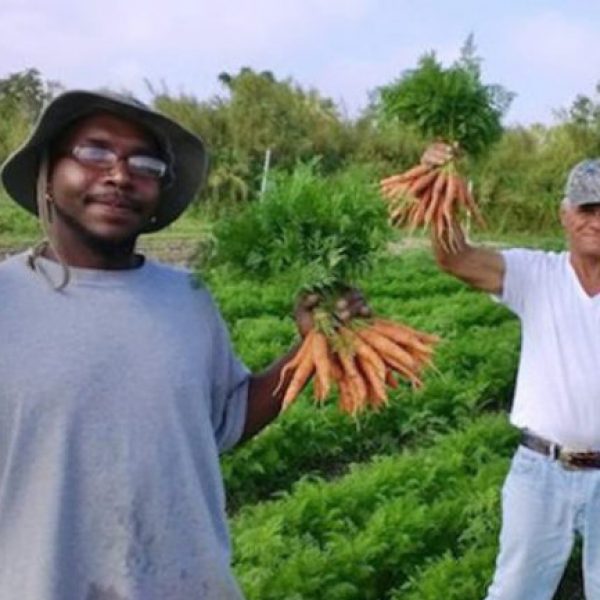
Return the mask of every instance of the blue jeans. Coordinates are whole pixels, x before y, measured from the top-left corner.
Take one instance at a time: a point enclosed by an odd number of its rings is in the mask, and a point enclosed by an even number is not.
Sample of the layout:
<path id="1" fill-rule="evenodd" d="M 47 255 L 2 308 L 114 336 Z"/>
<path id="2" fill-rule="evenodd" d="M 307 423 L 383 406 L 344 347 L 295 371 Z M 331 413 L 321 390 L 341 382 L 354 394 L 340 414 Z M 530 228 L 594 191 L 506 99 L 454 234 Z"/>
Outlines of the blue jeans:
<path id="1" fill-rule="evenodd" d="M 551 600 L 558 586 L 572 549 L 575 533 L 580 533 L 583 541 L 583 569 L 586 600 L 600 600 L 600 469 L 566 470 L 560 463 L 520 445 L 514 457 L 502 491 L 502 527 L 500 537 L 500 548 L 493 582 L 488 590 L 487 600 Z"/>

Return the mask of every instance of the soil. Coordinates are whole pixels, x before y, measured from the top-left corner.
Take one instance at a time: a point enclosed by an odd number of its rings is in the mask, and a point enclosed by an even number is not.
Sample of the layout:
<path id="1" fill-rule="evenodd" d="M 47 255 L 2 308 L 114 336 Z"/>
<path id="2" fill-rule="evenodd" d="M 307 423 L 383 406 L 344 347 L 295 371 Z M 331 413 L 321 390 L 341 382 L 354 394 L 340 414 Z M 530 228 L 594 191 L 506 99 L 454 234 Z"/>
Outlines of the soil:
<path id="1" fill-rule="evenodd" d="M 139 252 L 151 258 L 167 263 L 180 266 L 189 266 L 194 260 L 197 250 L 197 241 L 184 239 L 175 239 L 147 238 L 149 239 L 140 238 L 137 247 Z M 26 242 L 10 245 L 0 245 L 0 261 L 11 255 L 27 250 L 36 242 Z"/>

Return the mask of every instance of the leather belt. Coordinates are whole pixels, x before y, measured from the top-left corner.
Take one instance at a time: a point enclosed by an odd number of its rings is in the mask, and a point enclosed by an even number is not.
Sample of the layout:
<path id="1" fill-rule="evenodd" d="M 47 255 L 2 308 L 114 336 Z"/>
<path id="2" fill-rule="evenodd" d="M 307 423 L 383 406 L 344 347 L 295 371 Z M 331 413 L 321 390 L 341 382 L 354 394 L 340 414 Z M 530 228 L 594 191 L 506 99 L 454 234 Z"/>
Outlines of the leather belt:
<path id="1" fill-rule="evenodd" d="M 562 466 L 568 469 L 585 469 L 596 468 L 600 469 L 600 451 L 573 451 L 538 436 L 524 429 L 521 433 L 521 445 L 533 450 L 560 462 Z"/>

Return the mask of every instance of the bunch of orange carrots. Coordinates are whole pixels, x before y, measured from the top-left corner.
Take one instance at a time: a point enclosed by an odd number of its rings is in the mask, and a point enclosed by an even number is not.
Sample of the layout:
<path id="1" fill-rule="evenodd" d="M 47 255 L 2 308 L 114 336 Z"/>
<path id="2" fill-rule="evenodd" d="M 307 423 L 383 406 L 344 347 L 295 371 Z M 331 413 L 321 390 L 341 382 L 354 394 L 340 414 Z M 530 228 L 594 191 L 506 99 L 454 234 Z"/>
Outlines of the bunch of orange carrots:
<path id="1" fill-rule="evenodd" d="M 339 393 L 339 409 L 354 416 L 368 408 L 377 409 L 388 404 L 387 387 L 398 387 L 395 374 L 406 380 L 416 388 L 422 386 L 421 373 L 424 367 L 432 364 L 431 358 L 434 344 L 440 340 L 437 336 L 418 331 L 406 325 L 392 321 L 376 318 L 358 326 L 340 325 L 331 336 L 315 328 L 307 334 L 295 357 L 284 366 L 278 388 L 291 376 L 284 395 L 282 408 L 286 408 L 293 402 L 310 378 L 314 375 L 314 393 L 316 401 L 324 402 L 333 387 L 337 385 Z"/>
<path id="2" fill-rule="evenodd" d="M 389 203 L 389 215 L 391 223 L 398 227 L 407 226 L 411 231 L 418 227 L 430 228 L 440 244 L 446 251 L 453 252 L 457 250 L 457 240 L 454 233 L 459 214 L 463 210 L 474 218 L 480 226 L 485 226 L 484 222 L 467 184 L 457 171 L 456 160 L 452 159 L 442 166 L 435 166 L 421 163 L 400 174 L 394 175 L 380 181 L 380 191 Z"/>

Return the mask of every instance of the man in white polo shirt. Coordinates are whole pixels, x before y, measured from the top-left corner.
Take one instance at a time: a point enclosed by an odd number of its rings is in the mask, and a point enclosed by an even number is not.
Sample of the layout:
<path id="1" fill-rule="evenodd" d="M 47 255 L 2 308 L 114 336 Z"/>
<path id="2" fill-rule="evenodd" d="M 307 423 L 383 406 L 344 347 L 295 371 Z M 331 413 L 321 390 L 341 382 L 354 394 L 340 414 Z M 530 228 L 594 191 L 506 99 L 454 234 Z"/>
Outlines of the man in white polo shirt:
<path id="1" fill-rule="evenodd" d="M 514 401 L 510 417 L 511 423 L 523 431 L 521 443 L 514 457 L 502 493 L 502 527 L 495 575 L 487 596 L 487 600 L 548 600 L 553 597 L 571 552 L 575 533 L 583 538 L 583 569 L 587 600 L 600 600 L 600 160 L 586 160 L 575 166 L 569 174 L 560 214 L 569 250 L 559 253 L 520 249 L 500 251 L 470 245 L 459 231 L 460 249 L 456 254 L 448 253 L 434 243 L 435 256 L 442 269 L 480 290 L 493 294 L 520 318 L 522 327 L 522 346 Z M 424 155 L 424 160 L 438 164 L 447 160 L 450 148 L 435 145 Z"/>

